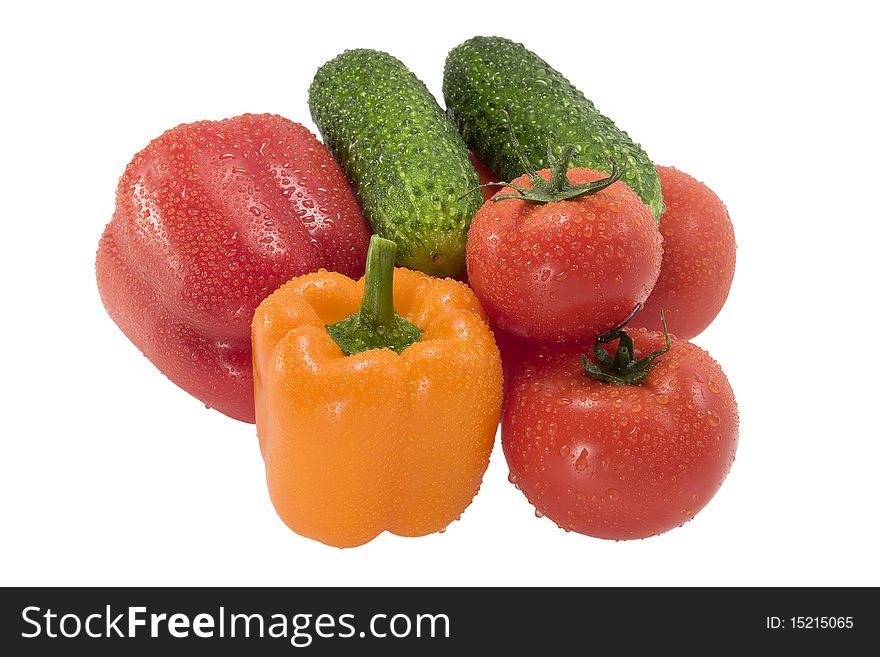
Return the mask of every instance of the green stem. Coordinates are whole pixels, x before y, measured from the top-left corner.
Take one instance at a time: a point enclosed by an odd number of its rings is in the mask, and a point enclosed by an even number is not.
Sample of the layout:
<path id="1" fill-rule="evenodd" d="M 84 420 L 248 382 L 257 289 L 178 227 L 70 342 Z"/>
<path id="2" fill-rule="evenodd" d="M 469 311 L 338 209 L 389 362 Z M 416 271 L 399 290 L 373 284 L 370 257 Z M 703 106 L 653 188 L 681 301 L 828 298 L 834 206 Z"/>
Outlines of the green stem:
<path id="1" fill-rule="evenodd" d="M 558 159 L 554 160 L 552 154 L 552 148 L 550 148 L 548 142 L 548 162 L 552 162 L 551 175 L 547 191 L 552 194 L 561 194 L 571 185 L 568 179 L 567 174 L 573 156 L 575 152 L 575 146 L 571 144 L 567 144 L 563 147 L 560 155 Z"/>
<path id="2" fill-rule="evenodd" d="M 371 239 L 368 251 L 365 273 L 365 284 L 364 293 L 359 313 L 362 321 L 374 322 L 377 326 L 390 325 L 393 321 L 395 313 L 393 303 L 393 274 L 396 246 L 394 242 L 374 235 Z"/>
<path id="3" fill-rule="evenodd" d="M 519 158 L 531 185 L 530 189 L 509 182 L 487 183 L 475 189 L 490 186 L 511 187 L 516 192 L 496 195 L 489 200 L 496 203 L 507 199 L 518 199 L 540 204 L 569 200 L 595 194 L 620 180 L 624 172 L 623 167 L 618 165 L 616 161 L 611 160 L 612 171 L 608 177 L 596 181 L 578 184 L 572 184 L 568 178 L 569 167 L 578 147 L 572 144 L 562 146 L 559 157 L 554 156 L 552 144 L 552 136 L 548 136 L 547 160 L 550 171 L 550 179 L 546 180 L 538 174 L 525 156 L 513 130 L 509 115 L 506 111 L 502 110 L 506 118 L 510 138 L 511 146 Z"/>
<path id="4" fill-rule="evenodd" d="M 326 326 L 327 331 L 345 354 L 350 355 L 369 350 L 387 348 L 399 353 L 418 340 L 423 332 L 420 328 L 404 319 L 395 312 L 393 302 L 393 281 L 396 244 L 392 241 L 373 235 L 370 241 L 367 258 L 364 293 L 359 311 L 339 322 Z"/>
<path id="5" fill-rule="evenodd" d="M 592 378 L 607 383 L 622 385 L 638 385 L 643 383 L 656 363 L 656 359 L 669 351 L 671 344 L 662 310 L 661 317 L 665 339 L 665 347 L 649 354 L 640 359 L 635 360 L 635 350 L 632 338 L 624 329 L 641 309 L 640 303 L 627 320 L 618 326 L 597 337 L 594 349 L 596 364 L 590 363 L 585 355 L 581 355 L 582 364 L 586 374 Z M 613 358 L 603 346 L 616 340 L 618 344 L 616 352 Z"/>

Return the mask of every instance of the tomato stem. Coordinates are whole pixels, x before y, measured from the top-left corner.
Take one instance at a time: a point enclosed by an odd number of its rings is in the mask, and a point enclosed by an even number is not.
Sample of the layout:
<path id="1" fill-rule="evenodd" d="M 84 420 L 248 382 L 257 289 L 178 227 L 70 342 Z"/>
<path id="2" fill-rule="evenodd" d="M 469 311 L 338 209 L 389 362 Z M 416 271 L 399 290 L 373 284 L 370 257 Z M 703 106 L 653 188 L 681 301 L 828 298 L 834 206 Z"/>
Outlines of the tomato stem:
<path id="1" fill-rule="evenodd" d="M 669 351 L 671 344 L 663 312 L 661 310 L 661 319 L 665 340 L 665 348 L 652 352 L 640 359 L 635 360 L 635 350 L 632 338 L 624 329 L 642 308 L 642 304 L 638 304 L 629 317 L 620 325 L 597 337 L 594 351 L 596 363 L 590 363 L 584 353 L 580 357 L 586 374 L 594 379 L 608 383 L 620 385 L 638 385 L 643 383 L 656 363 L 656 359 Z M 603 345 L 616 341 L 618 341 L 617 349 L 613 358 Z"/>
<path id="2" fill-rule="evenodd" d="M 326 326 L 327 331 L 345 354 L 350 355 L 368 350 L 387 348 L 399 353 L 421 338 L 422 330 L 396 313 L 393 304 L 393 281 L 396 244 L 392 241 L 373 235 L 370 241 L 365 272 L 364 291 L 360 310 L 342 321 Z"/>
<path id="3" fill-rule="evenodd" d="M 534 167 L 525 156 L 513 130 L 508 111 L 502 110 L 506 118 L 511 144 L 531 184 L 530 188 L 525 187 L 508 182 L 496 182 L 480 185 L 477 189 L 488 186 L 511 187 L 515 193 L 497 194 L 489 200 L 494 203 L 508 199 L 518 199 L 543 204 L 578 198 L 596 193 L 619 181 L 625 170 L 611 158 L 611 174 L 607 177 L 596 181 L 572 185 L 568 178 L 568 169 L 577 149 L 573 143 L 562 146 L 559 157 L 554 154 L 552 143 L 552 134 L 548 135 L 547 150 L 547 160 L 550 171 L 550 179 L 546 180 L 538 174 Z"/>

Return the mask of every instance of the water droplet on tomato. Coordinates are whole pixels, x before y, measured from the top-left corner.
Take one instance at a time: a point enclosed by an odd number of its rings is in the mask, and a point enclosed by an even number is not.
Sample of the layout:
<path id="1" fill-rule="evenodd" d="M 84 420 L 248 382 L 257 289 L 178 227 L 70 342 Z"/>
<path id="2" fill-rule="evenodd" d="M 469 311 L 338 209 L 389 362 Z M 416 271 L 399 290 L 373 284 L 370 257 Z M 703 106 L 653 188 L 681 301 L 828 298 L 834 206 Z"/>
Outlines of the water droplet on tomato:
<path id="1" fill-rule="evenodd" d="M 619 491 L 614 488 L 608 488 L 605 492 L 605 494 L 608 499 L 613 501 L 619 499 Z"/>
<path id="2" fill-rule="evenodd" d="M 588 452 L 586 449 L 582 449 L 580 453 L 575 462 L 576 470 L 580 471 L 584 471 L 587 466 L 587 460 Z"/>

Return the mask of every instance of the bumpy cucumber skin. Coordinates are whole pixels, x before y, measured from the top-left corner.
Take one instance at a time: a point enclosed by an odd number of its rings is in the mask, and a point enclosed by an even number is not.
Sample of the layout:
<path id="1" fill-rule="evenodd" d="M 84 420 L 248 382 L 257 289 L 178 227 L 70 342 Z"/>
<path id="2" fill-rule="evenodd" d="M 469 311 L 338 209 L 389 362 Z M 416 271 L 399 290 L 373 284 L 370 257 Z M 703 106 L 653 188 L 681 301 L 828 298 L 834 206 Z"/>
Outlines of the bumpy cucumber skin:
<path id="1" fill-rule="evenodd" d="M 380 51 L 359 49 L 346 51 L 320 68 L 309 89 L 309 105 L 312 117 L 323 137 L 325 144 L 340 163 L 351 181 L 374 232 L 397 243 L 397 264 L 438 276 L 456 276 L 464 270 L 466 235 L 471 219 L 482 204 L 477 173 L 469 161 L 467 149 L 461 137 L 424 84 L 395 57 Z"/>
<path id="2" fill-rule="evenodd" d="M 564 144 L 575 144 L 577 149 L 571 165 L 611 172 L 610 158 L 626 167 L 623 179 L 649 207 L 658 220 L 665 210 L 658 174 L 648 155 L 609 119 L 597 111 L 594 105 L 560 73 L 522 45 L 501 37 L 474 37 L 453 49 L 448 55 L 444 69 L 443 90 L 448 115 L 479 159 L 504 180 L 512 180 L 525 172 L 511 143 L 507 121 L 502 110 L 508 111 L 512 128 L 528 161 L 537 169 L 547 168 L 547 139 L 551 136 L 557 155 Z"/>

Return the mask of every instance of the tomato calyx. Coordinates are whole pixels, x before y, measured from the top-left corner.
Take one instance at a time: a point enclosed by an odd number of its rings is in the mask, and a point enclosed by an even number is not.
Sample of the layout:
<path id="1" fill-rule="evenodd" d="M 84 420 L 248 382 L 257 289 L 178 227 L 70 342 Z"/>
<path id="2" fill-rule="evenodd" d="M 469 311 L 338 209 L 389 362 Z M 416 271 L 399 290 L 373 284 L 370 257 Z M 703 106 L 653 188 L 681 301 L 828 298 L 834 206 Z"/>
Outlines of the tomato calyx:
<path id="1" fill-rule="evenodd" d="M 664 316 L 661 311 L 661 319 L 665 340 L 665 347 L 636 360 L 633 340 L 624 329 L 641 309 L 642 305 L 638 304 L 632 314 L 620 325 L 597 337 L 594 349 L 596 364 L 589 362 L 585 354 L 580 355 L 585 374 L 596 380 L 617 385 L 639 385 L 645 382 L 658 357 L 668 352 L 671 344 Z M 602 346 L 618 340 L 617 350 L 613 356 Z"/>
<path id="2" fill-rule="evenodd" d="M 502 110 L 506 117 L 512 146 L 522 165 L 531 183 L 531 189 L 508 182 L 493 182 L 480 185 L 479 188 L 492 186 L 509 187 L 515 190 L 515 193 L 497 194 L 489 200 L 493 203 L 509 199 L 519 199 L 534 203 L 543 204 L 574 199 L 594 194 L 617 182 L 623 176 L 624 168 L 611 158 L 611 174 L 607 177 L 596 181 L 578 184 L 572 184 L 568 178 L 569 165 L 576 151 L 576 144 L 567 144 L 563 146 L 558 157 L 553 152 L 552 139 L 548 136 L 547 149 L 547 161 L 551 179 L 546 180 L 538 174 L 535 168 L 525 156 L 512 128 L 508 113 Z"/>
<path id="3" fill-rule="evenodd" d="M 326 330 L 346 356 L 370 350 L 387 348 L 399 353 L 420 339 L 423 330 L 396 313 L 393 304 L 393 280 L 396 243 L 373 234 L 368 249 L 365 276 L 365 286 L 360 311 L 334 324 L 326 325 Z"/>

